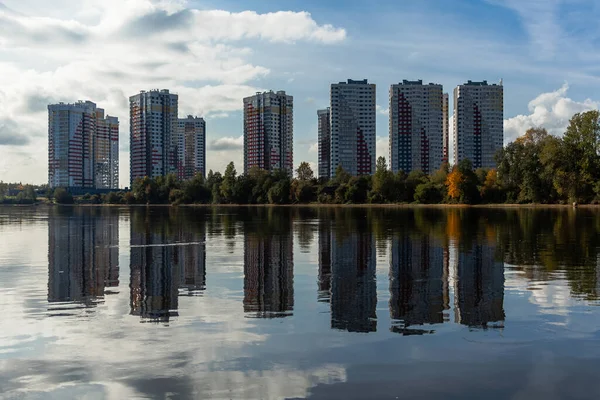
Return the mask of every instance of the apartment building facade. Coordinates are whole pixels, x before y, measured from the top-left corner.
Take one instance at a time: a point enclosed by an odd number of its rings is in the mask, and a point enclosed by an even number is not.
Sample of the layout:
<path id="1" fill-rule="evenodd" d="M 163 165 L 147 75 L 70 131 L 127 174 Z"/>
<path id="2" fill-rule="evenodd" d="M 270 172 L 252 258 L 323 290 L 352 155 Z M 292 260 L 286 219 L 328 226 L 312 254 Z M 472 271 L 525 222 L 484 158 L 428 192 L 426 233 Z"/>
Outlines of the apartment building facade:
<path id="1" fill-rule="evenodd" d="M 336 84 L 331 84 L 330 91 L 331 142 L 330 155 L 330 176 L 335 178 L 335 171 L 339 165 L 352 176 L 371 175 L 375 172 L 376 154 L 376 85 L 368 83 L 368 80 L 354 80 L 348 79 L 347 82 L 340 82 Z"/>
<path id="2" fill-rule="evenodd" d="M 289 95 L 284 91 L 257 93 L 253 96 L 243 98 L 244 108 L 244 170 L 246 174 L 254 167 L 269 171 L 276 170 L 284 170 L 292 176 L 293 170 L 293 96 Z"/>

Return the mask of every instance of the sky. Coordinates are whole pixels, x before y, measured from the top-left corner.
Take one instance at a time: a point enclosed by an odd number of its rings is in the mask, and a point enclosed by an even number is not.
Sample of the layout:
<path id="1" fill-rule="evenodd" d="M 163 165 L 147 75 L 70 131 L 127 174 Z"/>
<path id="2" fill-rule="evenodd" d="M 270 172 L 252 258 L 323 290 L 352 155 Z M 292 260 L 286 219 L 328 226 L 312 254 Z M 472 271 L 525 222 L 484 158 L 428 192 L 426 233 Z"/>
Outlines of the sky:
<path id="1" fill-rule="evenodd" d="M 377 85 L 377 155 L 388 156 L 388 86 L 406 79 L 443 84 L 446 92 L 469 80 L 504 81 L 505 143 L 509 143 L 532 126 L 541 126 L 560 136 L 574 113 L 598 108 L 600 101 L 600 31 L 597 21 L 600 16 L 600 3 L 594 0 L 381 0 L 375 1 L 343 0 L 222 0 L 216 1 L 186 0 L 0 0 L 0 180 L 44 184 L 47 180 L 47 103 L 90 100 L 120 120 L 120 186 L 129 186 L 129 97 L 142 90 L 167 89 L 179 95 L 179 114 L 202 116 L 207 120 L 207 168 L 223 171 L 229 161 L 234 161 L 240 173 L 243 169 L 243 131 L 242 98 L 262 90 L 284 90 L 294 97 L 294 164 L 307 160 L 316 171 L 317 110 L 329 106 L 329 84 L 349 79 L 367 79 Z"/>

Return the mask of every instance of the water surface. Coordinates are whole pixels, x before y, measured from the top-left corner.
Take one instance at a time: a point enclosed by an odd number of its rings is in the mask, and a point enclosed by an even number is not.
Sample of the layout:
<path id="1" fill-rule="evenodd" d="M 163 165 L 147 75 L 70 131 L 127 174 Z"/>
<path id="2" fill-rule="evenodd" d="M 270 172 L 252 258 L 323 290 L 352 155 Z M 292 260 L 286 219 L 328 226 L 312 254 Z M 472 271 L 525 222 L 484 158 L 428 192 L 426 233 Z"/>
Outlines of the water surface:
<path id="1" fill-rule="evenodd" d="M 580 209 L 428 209 L 338 208 L 0 207 L 0 398 L 67 399 L 182 398 L 259 399 L 310 398 L 318 399 L 403 398 L 475 399 L 600 398 L 597 367 L 600 363 L 600 211 Z"/>

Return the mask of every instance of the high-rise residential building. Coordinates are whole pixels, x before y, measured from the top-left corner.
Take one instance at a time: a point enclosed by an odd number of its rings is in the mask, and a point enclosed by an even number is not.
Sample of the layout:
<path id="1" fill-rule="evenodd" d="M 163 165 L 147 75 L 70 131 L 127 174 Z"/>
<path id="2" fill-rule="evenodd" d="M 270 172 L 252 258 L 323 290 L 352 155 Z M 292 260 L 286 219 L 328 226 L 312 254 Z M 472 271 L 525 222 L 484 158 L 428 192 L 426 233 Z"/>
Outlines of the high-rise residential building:
<path id="1" fill-rule="evenodd" d="M 429 174 L 440 168 L 443 158 L 443 94 L 442 85 L 430 83 L 424 86 L 421 80 L 413 81 L 403 80 L 402 83 L 391 85 L 389 96 L 389 140 L 390 162 L 392 171 L 397 172 L 401 170 L 408 173 L 414 170 L 419 170 Z"/>
<path id="2" fill-rule="evenodd" d="M 331 175 L 330 161 L 331 139 L 331 131 L 330 108 L 317 110 L 318 122 L 318 174 L 319 178 L 329 178 Z"/>
<path id="3" fill-rule="evenodd" d="M 288 95 L 283 91 L 269 91 L 251 96 L 243 99 L 244 105 L 244 169 L 246 173 L 254 167 L 270 171 L 279 169 L 287 171 L 291 175 L 293 171 L 293 96 Z"/>
<path id="4" fill-rule="evenodd" d="M 177 150 L 176 133 L 178 121 L 178 95 L 172 94 L 167 90 L 153 90 L 149 91 L 142 91 L 138 94 L 130 97 L 130 181 L 133 185 L 134 179 L 146 176 L 153 178 L 177 172 Z"/>
<path id="5" fill-rule="evenodd" d="M 101 189 L 119 189 L 119 120 L 115 117 L 105 116 L 103 109 L 97 108 L 96 104 L 90 101 L 80 101 L 73 104 L 60 103 L 48 105 L 48 183 L 51 188 L 59 187 Z"/>
<path id="6" fill-rule="evenodd" d="M 119 123 L 118 118 L 110 116 L 104 116 L 104 109 L 96 108 L 96 126 L 97 130 L 95 150 L 95 167 L 96 171 L 95 175 L 96 179 L 95 186 L 98 189 L 111 189 L 119 187 Z"/>
<path id="7" fill-rule="evenodd" d="M 453 156 L 455 165 L 466 158 L 472 162 L 474 168 L 492 168 L 496 166 L 495 155 L 503 146 L 503 83 L 489 85 L 487 81 L 479 82 L 468 81 L 467 83 L 460 85 L 454 89 L 454 119 Z"/>
<path id="8" fill-rule="evenodd" d="M 449 97 L 448 93 L 443 93 L 443 103 L 442 107 L 443 111 L 443 152 L 442 163 L 449 163 Z"/>
<path id="9" fill-rule="evenodd" d="M 194 117 L 190 115 L 186 118 L 178 120 L 177 133 L 177 146 L 178 150 L 177 165 L 178 178 L 182 180 L 186 180 L 191 178 L 198 173 L 205 177 L 206 175 L 206 124 L 203 118 Z"/>
<path id="10" fill-rule="evenodd" d="M 374 173 L 376 157 L 376 84 L 368 84 L 368 80 L 349 80 L 331 85 L 330 95 L 331 125 L 330 171 L 333 178 L 338 165 L 353 176 L 369 175 Z"/>

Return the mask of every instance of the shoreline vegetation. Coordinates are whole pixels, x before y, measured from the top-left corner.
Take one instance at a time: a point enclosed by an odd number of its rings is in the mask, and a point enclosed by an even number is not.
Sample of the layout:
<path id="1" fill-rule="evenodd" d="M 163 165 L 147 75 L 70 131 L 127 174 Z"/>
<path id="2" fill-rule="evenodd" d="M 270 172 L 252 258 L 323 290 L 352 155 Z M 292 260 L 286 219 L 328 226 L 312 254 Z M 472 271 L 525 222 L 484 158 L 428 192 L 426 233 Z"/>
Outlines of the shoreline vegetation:
<path id="1" fill-rule="evenodd" d="M 496 153 L 496 168 L 486 169 L 482 168 L 474 169 L 470 160 L 463 160 L 451 168 L 447 163 L 430 175 L 418 170 L 407 173 L 390 171 L 385 157 L 378 157 L 374 175 L 354 177 L 338 166 L 333 179 L 316 178 L 308 162 L 301 162 L 293 179 L 285 170 L 266 171 L 256 168 L 238 176 L 234 163 L 230 162 L 224 173 L 209 171 L 206 178 L 199 174 L 186 181 L 180 181 L 174 174 L 153 179 L 146 177 L 134 180 L 130 191 L 114 192 L 73 197 L 65 188 L 46 189 L 47 201 L 62 204 L 96 205 L 101 204 L 134 205 L 252 205 L 339 206 L 343 205 L 396 207 L 429 206 L 455 207 L 459 206 L 506 207 L 586 206 L 600 204 L 600 112 L 596 110 L 574 114 L 563 137 L 552 136 L 543 128 L 532 128 Z M 12 201 L 6 197 L 6 184 L 0 182 L 0 203 L 32 204 L 37 202 L 35 189 L 27 185 Z"/>

